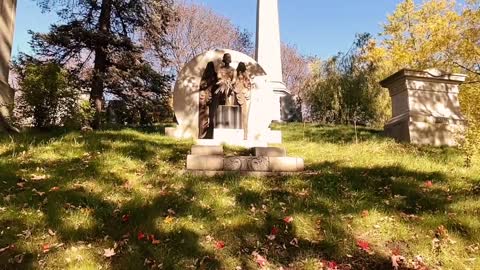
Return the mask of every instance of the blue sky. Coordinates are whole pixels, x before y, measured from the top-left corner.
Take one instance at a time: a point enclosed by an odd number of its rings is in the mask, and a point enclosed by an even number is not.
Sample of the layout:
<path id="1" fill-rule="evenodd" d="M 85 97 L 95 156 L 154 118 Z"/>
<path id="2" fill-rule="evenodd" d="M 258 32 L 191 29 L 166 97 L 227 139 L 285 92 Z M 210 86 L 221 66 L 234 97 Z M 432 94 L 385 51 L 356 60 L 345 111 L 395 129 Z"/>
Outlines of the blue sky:
<path id="1" fill-rule="evenodd" d="M 325 0 L 279 0 L 282 40 L 297 47 L 303 54 L 325 58 L 335 54 L 339 51 L 346 51 L 352 45 L 355 33 L 368 32 L 375 34 L 381 30 L 381 24 L 386 21 L 387 14 L 391 14 L 400 0 L 343 0 L 339 1 Z M 28 42 L 30 38 L 26 31 L 30 30 L 44 32 L 48 30 L 49 25 L 55 21 L 55 14 L 42 14 L 33 0 L 19 0 L 17 10 L 17 20 L 13 50 L 14 55 L 22 51 L 29 51 Z M 193 0 L 207 6 L 219 13 L 231 19 L 234 24 L 246 29 L 253 34 L 255 33 L 256 15 L 256 0 Z"/>

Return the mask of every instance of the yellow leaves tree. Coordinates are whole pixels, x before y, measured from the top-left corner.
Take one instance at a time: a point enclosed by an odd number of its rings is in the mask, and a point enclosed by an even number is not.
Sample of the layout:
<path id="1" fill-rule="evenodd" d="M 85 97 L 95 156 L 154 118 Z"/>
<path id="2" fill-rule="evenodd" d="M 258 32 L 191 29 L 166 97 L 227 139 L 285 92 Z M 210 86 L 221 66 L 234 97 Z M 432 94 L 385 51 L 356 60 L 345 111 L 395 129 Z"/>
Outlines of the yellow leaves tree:
<path id="1" fill-rule="evenodd" d="M 466 84 L 462 86 L 461 97 L 461 103 L 462 109 L 469 122 L 469 126 L 464 144 L 468 156 L 475 152 L 474 146 L 480 141 L 480 26 L 480 0 L 468 0 L 463 3 L 459 3 L 454 0 L 426 0 L 420 3 L 413 0 L 404 0 L 397 7 L 394 13 L 389 16 L 378 39 L 370 43 L 365 57 L 367 61 L 377 66 L 377 79 L 380 80 L 402 68 L 408 68 L 421 70 L 434 67 L 450 72 L 468 73 L 469 78 Z"/>

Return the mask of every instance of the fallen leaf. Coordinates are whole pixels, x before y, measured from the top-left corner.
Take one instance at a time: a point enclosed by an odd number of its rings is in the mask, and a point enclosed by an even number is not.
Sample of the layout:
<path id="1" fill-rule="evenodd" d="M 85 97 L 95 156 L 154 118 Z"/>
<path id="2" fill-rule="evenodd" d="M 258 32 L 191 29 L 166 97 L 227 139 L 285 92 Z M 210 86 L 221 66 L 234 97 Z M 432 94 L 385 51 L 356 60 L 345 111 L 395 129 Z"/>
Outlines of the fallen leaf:
<path id="1" fill-rule="evenodd" d="M 9 250 L 9 249 L 14 247 L 14 245 L 9 245 L 3 248 L 0 248 L 0 254 L 8 250 Z"/>
<path id="2" fill-rule="evenodd" d="M 115 256 L 116 254 L 113 248 L 109 249 L 104 249 L 104 256 L 108 258 Z"/>
<path id="3" fill-rule="evenodd" d="M 433 186 L 433 182 L 431 181 L 426 181 L 424 185 L 425 185 L 426 188 L 432 188 Z"/>
<path id="4" fill-rule="evenodd" d="M 370 247 L 368 242 L 363 240 L 358 240 L 357 243 L 358 246 L 363 250 L 367 252 L 370 252 Z"/>
<path id="5" fill-rule="evenodd" d="M 31 174 L 31 180 L 36 181 L 44 180 L 47 179 L 47 175 L 41 175 Z"/>
<path id="6" fill-rule="evenodd" d="M 14 257 L 14 260 L 17 264 L 21 264 L 22 263 L 24 258 L 24 254 L 19 254 Z"/>
<path id="7" fill-rule="evenodd" d="M 60 190 L 60 188 L 56 186 L 54 187 L 53 187 L 48 191 L 52 192 Z"/>
<path id="8" fill-rule="evenodd" d="M 137 238 L 138 240 L 142 240 L 145 239 L 145 234 L 144 233 L 140 231 L 141 232 L 138 232 Z"/>
<path id="9" fill-rule="evenodd" d="M 47 242 L 47 244 L 43 244 L 42 247 L 42 252 L 45 253 L 49 252 L 50 250 L 50 246 Z"/>
<path id="10" fill-rule="evenodd" d="M 265 257 L 262 256 L 256 252 L 253 252 L 252 255 L 253 255 L 255 260 L 258 265 L 262 268 L 266 266 L 268 262 Z"/>
<path id="11" fill-rule="evenodd" d="M 334 261 L 330 261 L 324 260 L 323 262 L 322 260 L 322 265 L 328 269 L 326 270 L 336 270 L 337 268 L 338 267 L 336 262 Z"/>
<path id="12" fill-rule="evenodd" d="M 225 243 L 222 241 L 217 241 L 215 244 L 216 249 L 223 249 L 225 247 Z"/>
<path id="13" fill-rule="evenodd" d="M 294 219 L 292 216 L 288 216 L 284 218 L 283 221 L 287 223 L 288 224 L 292 223 Z"/>
<path id="14" fill-rule="evenodd" d="M 290 240 L 290 245 L 297 247 L 299 247 L 298 243 L 299 243 L 298 239 L 296 238 L 294 238 L 294 240 L 293 238 L 291 242 Z"/>
<path id="15" fill-rule="evenodd" d="M 266 236 L 268 240 L 269 239 L 271 241 L 275 240 L 276 238 L 276 236 L 274 235 L 268 235 Z"/>
<path id="16" fill-rule="evenodd" d="M 173 223 L 175 218 L 171 216 L 167 216 L 164 221 L 165 223 L 169 224 Z"/>
<path id="17" fill-rule="evenodd" d="M 175 216 L 176 214 L 176 212 L 172 209 L 168 209 L 167 211 L 170 216 Z"/>
<path id="18" fill-rule="evenodd" d="M 160 244 L 160 240 L 153 239 L 152 242 L 153 245 L 157 245 Z"/>
<path id="19" fill-rule="evenodd" d="M 369 211 L 367 210 L 363 210 L 361 214 L 362 218 L 365 218 L 369 216 Z"/>
<path id="20" fill-rule="evenodd" d="M 122 216 L 122 221 L 125 223 L 129 221 L 130 216 L 127 214 L 126 214 Z"/>
<path id="21" fill-rule="evenodd" d="M 273 235 L 278 235 L 278 234 L 280 231 L 277 227 L 273 227 L 270 234 Z"/>
<path id="22" fill-rule="evenodd" d="M 16 183 L 16 185 L 20 188 L 24 188 L 25 182 L 20 182 Z"/>
<path id="23" fill-rule="evenodd" d="M 392 255 L 391 258 L 392 262 L 392 266 L 394 270 L 398 270 L 400 266 L 404 264 L 405 260 L 405 257 L 398 255 Z"/>
<path id="24" fill-rule="evenodd" d="M 56 234 L 53 230 L 49 229 L 48 230 L 49 235 L 53 236 L 57 235 Z"/>

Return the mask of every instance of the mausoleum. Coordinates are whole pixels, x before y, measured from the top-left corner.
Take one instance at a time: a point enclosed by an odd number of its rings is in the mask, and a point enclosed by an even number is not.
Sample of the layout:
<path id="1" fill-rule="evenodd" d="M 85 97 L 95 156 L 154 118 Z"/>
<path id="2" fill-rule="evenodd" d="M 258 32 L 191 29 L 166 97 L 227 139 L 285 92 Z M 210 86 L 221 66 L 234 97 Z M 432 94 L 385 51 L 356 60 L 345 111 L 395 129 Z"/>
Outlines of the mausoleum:
<path id="1" fill-rule="evenodd" d="M 407 69 L 403 69 L 387 78 L 381 82 L 382 86 L 389 89 L 389 92 L 392 99 L 392 114 L 393 118 L 385 125 L 385 134 L 399 141 L 417 144 L 422 144 L 440 146 L 446 145 L 451 146 L 458 144 L 458 140 L 465 125 L 465 120 L 461 112 L 458 95 L 459 93 L 459 85 L 465 81 L 467 75 L 459 74 L 451 74 L 435 69 L 430 69 L 422 71 Z"/>

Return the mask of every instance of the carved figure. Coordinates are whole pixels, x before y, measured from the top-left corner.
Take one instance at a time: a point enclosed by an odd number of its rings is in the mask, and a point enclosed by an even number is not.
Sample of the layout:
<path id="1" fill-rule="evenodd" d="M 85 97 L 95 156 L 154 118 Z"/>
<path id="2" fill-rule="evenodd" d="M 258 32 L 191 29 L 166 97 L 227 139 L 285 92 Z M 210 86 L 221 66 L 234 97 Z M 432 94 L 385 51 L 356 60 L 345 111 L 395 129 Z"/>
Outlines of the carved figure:
<path id="1" fill-rule="evenodd" d="M 240 62 L 237 68 L 237 82 L 234 90 L 237 104 L 241 107 L 242 123 L 242 127 L 244 130 L 244 139 L 247 140 L 248 138 L 248 118 L 250 103 L 250 95 L 252 87 L 252 82 L 251 77 L 244 62 Z"/>
<path id="2" fill-rule="evenodd" d="M 220 101 L 219 105 L 233 106 L 235 101 L 234 92 L 236 81 L 236 72 L 234 68 L 230 66 L 232 61 L 231 56 L 228 52 L 223 56 L 223 60 L 224 65 L 217 70 L 217 85 L 218 87 L 215 92 L 216 95 L 219 95 Z"/>
<path id="3" fill-rule="evenodd" d="M 200 85 L 199 102 L 199 138 L 202 139 L 213 138 L 214 114 L 215 110 L 213 108 L 217 102 L 217 100 L 213 94 L 215 90 L 217 83 L 217 76 L 213 62 L 209 62 L 202 77 Z"/>

